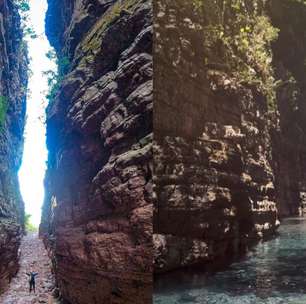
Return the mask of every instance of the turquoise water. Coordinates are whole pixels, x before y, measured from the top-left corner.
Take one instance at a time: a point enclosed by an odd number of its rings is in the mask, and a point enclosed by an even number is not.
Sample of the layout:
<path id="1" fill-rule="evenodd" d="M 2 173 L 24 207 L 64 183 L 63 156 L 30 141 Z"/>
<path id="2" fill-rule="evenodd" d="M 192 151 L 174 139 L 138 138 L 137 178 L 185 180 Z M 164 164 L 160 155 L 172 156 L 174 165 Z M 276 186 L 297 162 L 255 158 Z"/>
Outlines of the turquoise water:
<path id="1" fill-rule="evenodd" d="M 279 230 L 279 236 L 270 241 L 260 243 L 242 260 L 233 264 L 225 270 L 209 276 L 203 274 L 187 272 L 183 270 L 165 275 L 160 277 L 156 280 L 154 294 L 154 304 L 236 304 L 306 304 L 306 219 L 298 218 L 284 220 Z"/>

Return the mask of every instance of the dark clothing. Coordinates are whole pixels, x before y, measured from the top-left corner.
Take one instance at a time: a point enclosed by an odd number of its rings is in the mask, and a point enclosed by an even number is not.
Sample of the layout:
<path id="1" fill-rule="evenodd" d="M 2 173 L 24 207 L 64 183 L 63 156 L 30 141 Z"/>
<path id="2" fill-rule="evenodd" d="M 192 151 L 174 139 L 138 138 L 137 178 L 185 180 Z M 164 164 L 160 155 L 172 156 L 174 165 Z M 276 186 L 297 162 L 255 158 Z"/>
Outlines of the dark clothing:
<path id="1" fill-rule="evenodd" d="M 39 273 L 29 272 L 31 273 L 26 273 L 26 274 L 29 278 L 29 291 L 31 294 L 32 290 L 33 290 L 35 294 L 35 278 L 38 274 Z"/>
<path id="2" fill-rule="evenodd" d="M 35 281 L 29 281 L 29 291 L 31 294 L 32 290 L 33 290 L 35 294 Z"/>

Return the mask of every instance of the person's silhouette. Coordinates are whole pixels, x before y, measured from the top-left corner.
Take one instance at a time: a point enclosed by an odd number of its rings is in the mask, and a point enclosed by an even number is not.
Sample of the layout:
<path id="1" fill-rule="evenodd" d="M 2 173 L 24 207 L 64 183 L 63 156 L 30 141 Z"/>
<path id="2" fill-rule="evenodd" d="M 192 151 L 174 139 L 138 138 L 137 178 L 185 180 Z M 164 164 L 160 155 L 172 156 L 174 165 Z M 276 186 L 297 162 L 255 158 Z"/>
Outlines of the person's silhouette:
<path id="1" fill-rule="evenodd" d="M 35 278 L 38 274 L 38 273 L 31 271 L 28 273 L 25 274 L 29 277 L 29 293 L 33 292 L 31 291 L 33 290 L 35 294 Z"/>

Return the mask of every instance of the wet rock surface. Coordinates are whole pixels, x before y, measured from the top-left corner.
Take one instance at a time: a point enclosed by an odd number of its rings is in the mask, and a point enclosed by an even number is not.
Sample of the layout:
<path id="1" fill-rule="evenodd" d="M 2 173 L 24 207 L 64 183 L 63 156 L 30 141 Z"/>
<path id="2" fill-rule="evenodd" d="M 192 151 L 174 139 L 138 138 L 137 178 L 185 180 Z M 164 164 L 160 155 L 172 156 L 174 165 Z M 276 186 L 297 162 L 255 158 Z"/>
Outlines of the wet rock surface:
<path id="1" fill-rule="evenodd" d="M 64 299 L 72 304 L 105 303 L 150 303 L 152 290 L 152 184 L 152 54 L 152 24 L 151 15 L 152 5 L 150 1 L 125 0 L 127 1 L 49 1 L 49 9 L 47 15 L 47 34 L 51 43 L 55 47 L 59 57 L 69 60 L 69 68 L 58 92 L 48 108 L 47 127 L 47 140 L 49 155 L 46 182 L 46 195 L 40 232 L 51 254 L 57 284 Z"/>
<path id="2" fill-rule="evenodd" d="M 156 143 L 154 153 L 156 201 L 154 219 L 154 244 L 155 270 L 159 273 L 181 267 L 202 264 L 206 270 L 208 264 L 231 263 L 231 257 L 244 252 L 254 241 L 274 234 L 279 224 L 279 218 L 306 214 L 306 180 L 305 176 L 306 160 L 305 90 L 306 86 L 304 64 L 306 56 L 305 31 L 306 6 L 301 1 L 275 1 L 252 1 L 260 9 L 255 11 L 260 15 L 258 20 L 267 20 L 262 29 L 278 29 L 278 36 L 272 44 L 266 43 L 262 56 L 266 57 L 268 77 L 274 81 L 269 91 L 276 97 L 269 101 L 268 93 L 260 90 L 262 82 L 260 64 L 252 65 L 259 56 L 252 57 L 248 50 L 254 46 L 246 41 L 255 31 L 255 26 L 250 23 L 246 28 L 240 25 L 240 33 L 234 34 L 239 22 L 231 23 L 236 13 L 226 5 L 218 11 L 216 2 L 205 1 L 205 10 L 199 9 L 201 2 L 197 1 L 184 2 L 156 1 L 155 57 L 154 78 L 156 91 L 154 125 Z M 241 59 L 239 66 L 246 65 L 256 77 L 256 82 L 248 82 L 232 63 L 230 56 L 225 56 L 236 38 L 244 32 L 243 36 L 249 48 L 244 53 L 231 48 L 232 56 Z M 246 13 L 252 2 L 245 2 L 240 8 L 249 18 L 246 24 L 252 19 L 253 9 Z M 260 46 L 256 41 L 255 50 Z M 228 29 L 230 34 L 225 39 Z"/>
<path id="3" fill-rule="evenodd" d="M 17 274 L 10 283 L 8 289 L 0 298 L 0 302 L 3 304 L 34 304 L 43 303 L 54 304 L 59 303 L 52 295 L 54 292 L 54 278 L 51 272 L 51 262 L 42 240 L 39 239 L 37 233 L 29 234 L 22 239 L 19 252 L 20 256 L 20 268 Z M 38 272 L 38 276 L 36 278 L 36 293 L 29 293 L 29 288 L 28 277 L 26 273 L 31 271 Z"/>
<path id="4" fill-rule="evenodd" d="M 230 266 L 217 273 L 208 275 L 200 271 L 176 271 L 162 275 L 156 284 L 153 303 L 158 304 L 165 304 L 169 303 L 182 304 L 192 303 L 195 304 L 273 304 L 280 304 L 284 303 L 293 304 L 303 304 L 306 300 L 305 275 L 306 255 L 305 257 L 306 241 L 305 232 L 306 226 L 306 222 L 305 218 L 289 218 L 282 221 L 278 237 L 266 242 L 261 242 L 248 252 L 244 259 L 237 261 Z"/>
<path id="5" fill-rule="evenodd" d="M 23 134 L 25 119 L 25 110 L 27 79 L 27 59 L 25 46 L 22 38 L 22 34 L 19 17 L 16 5 L 12 1 L 2 0 L 0 3 L 0 293 L 6 287 L 12 276 L 18 271 L 18 245 L 19 247 L 23 226 L 24 207 L 20 194 L 17 174 L 21 163 L 23 143 Z"/>
<path id="6" fill-rule="evenodd" d="M 244 252 L 249 245 L 260 239 L 274 234 L 279 224 L 275 187 L 275 173 L 273 169 L 271 128 L 277 129 L 277 124 L 269 115 L 266 99 L 254 85 L 239 85 L 230 72 L 224 71 L 218 61 L 222 54 L 210 39 L 205 17 L 196 10 L 196 1 L 185 2 L 157 1 L 155 13 L 156 19 L 154 66 L 155 105 L 154 122 L 154 171 L 156 198 L 154 212 L 154 249 L 155 273 L 161 273 L 178 268 L 199 265 L 208 265 L 230 263 L 231 258 Z M 204 58 L 217 62 L 209 65 Z"/>

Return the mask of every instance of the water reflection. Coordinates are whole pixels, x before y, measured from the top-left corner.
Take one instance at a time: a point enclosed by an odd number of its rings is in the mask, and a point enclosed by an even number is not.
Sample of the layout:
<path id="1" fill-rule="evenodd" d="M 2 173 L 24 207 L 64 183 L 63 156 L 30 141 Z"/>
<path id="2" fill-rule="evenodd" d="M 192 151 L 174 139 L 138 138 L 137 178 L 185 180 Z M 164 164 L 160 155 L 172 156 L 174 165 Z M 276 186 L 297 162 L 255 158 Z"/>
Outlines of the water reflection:
<path id="1" fill-rule="evenodd" d="M 274 304 L 286 303 L 295 304 L 306 303 L 306 219 L 295 218 L 297 219 L 288 219 L 283 222 L 279 231 L 279 236 L 275 239 L 257 245 L 252 251 L 248 253 L 244 260 L 233 264 L 226 270 L 209 277 L 202 274 L 182 271 L 173 273 L 160 277 L 156 282 L 155 287 L 154 304 L 181 304 L 188 303 L 215 304 L 251 303 L 261 304 L 265 303 Z"/>

